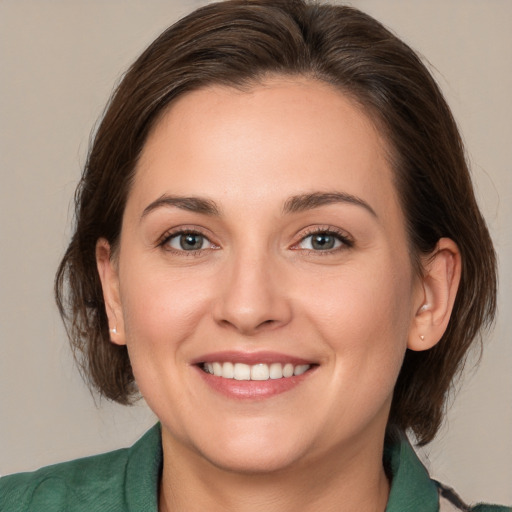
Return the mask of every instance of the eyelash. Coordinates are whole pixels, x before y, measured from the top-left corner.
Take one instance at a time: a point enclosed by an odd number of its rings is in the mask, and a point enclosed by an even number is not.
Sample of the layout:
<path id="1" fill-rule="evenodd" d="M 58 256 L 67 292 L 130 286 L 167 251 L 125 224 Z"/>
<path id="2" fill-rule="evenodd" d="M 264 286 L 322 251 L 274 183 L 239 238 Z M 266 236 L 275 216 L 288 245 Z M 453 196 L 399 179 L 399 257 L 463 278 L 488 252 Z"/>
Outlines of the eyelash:
<path id="1" fill-rule="evenodd" d="M 330 226 L 326 227 L 321 226 L 306 230 L 302 235 L 298 243 L 296 243 L 290 248 L 293 250 L 302 250 L 309 254 L 325 256 L 352 248 L 355 242 L 344 232 L 336 228 Z M 194 228 L 182 228 L 165 233 L 162 237 L 157 245 L 166 251 L 179 255 L 186 256 L 197 256 L 207 249 L 215 249 L 219 248 L 202 232 Z M 204 240 L 210 244 L 210 247 L 193 250 L 188 251 L 184 249 L 177 249 L 170 247 L 169 242 L 173 239 L 184 235 L 195 235 L 203 237 Z M 331 236 L 341 243 L 340 246 L 329 249 L 322 250 L 306 249 L 300 249 L 299 247 L 306 239 L 316 235 L 322 235 Z"/>
<path id="2" fill-rule="evenodd" d="M 219 247 L 209 240 L 211 239 L 199 230 L 192 228 L 189 229 L 185 228 L 179 228 L 179 229 L 170 231 L 164 234 L 158 243 L 157 246 L 168 252 L 182 256 L 197 256 L 207 249 L 204 249 L 188 250 L 172 248 L 168 243 L 173 239 L 185 235 L 194 235 L 201 236 L 210 246 L 208 249 L 215 249 Z"/>
<path id="3" fill-rule="evenodd" d="M 322 235 L 331 236 L 341 243 L 341 245 L 332 249 L 321 250 L 305 249 L 301 249 L 309 254 L 323 256 L 331 255 L 354 247 L 354 240 L 345 232 L 331 226 L 321 226 L 306 230 L 302 235 L 298 243 L 294 244 L 292 247 L 293 250 L 301 250 L 297 247 L 308 238 L 317 235 Z"/>

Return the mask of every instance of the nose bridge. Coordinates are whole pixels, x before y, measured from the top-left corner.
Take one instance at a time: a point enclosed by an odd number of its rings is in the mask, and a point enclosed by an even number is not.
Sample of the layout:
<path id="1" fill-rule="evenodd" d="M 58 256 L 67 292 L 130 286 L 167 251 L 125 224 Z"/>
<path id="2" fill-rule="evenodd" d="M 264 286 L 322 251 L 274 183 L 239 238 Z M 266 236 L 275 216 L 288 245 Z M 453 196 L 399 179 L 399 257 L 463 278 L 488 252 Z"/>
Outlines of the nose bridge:
<path id="1" fill-rule="evenodd" d="M 290 306 L 287 300 L 286 291 L 279 279 L 278 257 L 271 250 L 247 246 L 232 253 L 226 266 L 225 272 L 221 278 L 222 284 L 222 291 L 219 296 L 216 311 L 216 320 L 225 325 L 230 325 L 245 334 L 252 334 L 263 329 L 272 328 L 287 323 L 290 316 Z"/>

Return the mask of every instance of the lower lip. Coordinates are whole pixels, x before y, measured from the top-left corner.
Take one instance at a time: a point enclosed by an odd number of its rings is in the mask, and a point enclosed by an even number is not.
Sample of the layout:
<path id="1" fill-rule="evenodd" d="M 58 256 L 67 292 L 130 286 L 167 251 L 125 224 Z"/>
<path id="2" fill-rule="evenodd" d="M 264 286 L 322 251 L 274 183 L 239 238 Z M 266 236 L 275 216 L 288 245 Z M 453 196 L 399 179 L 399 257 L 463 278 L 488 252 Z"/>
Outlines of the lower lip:
<path id="1" fill-rule="evenodd" d="M 263 399 L 278 395 L 294 388 L 300 384 L 312 374 L 317 367 L 314 366 L 304 373 L 298 376 L 276 379 L 270 379 L 262 381 L 228 379 L 216 376 L 206 372 L 196 365 L 197 370 L 205 383 L 216 391 L 230 398 L 237 399 Z"/>

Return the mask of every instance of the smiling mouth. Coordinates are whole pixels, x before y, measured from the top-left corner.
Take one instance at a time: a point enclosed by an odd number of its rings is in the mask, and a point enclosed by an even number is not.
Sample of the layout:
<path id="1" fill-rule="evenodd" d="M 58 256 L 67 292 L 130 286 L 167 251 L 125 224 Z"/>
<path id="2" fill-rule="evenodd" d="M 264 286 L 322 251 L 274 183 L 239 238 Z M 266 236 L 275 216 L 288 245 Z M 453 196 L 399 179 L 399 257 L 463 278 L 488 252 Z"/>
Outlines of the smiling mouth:
<path id="1" fill-rule="evenodd" d="M 281 364 L 283 363 L 270 363 L 272 364 L 260 363 L 252 365 L 243 363 L 221 362 L 207 362 L 200 365 L 203 371 L 209 374 L 226 379 L 231 379 L 241 381 L 261 381 L 283 379 L 301 375 L 312 368 L 312 364 L 303 364 L 295 365 L 291 363 Z"/>

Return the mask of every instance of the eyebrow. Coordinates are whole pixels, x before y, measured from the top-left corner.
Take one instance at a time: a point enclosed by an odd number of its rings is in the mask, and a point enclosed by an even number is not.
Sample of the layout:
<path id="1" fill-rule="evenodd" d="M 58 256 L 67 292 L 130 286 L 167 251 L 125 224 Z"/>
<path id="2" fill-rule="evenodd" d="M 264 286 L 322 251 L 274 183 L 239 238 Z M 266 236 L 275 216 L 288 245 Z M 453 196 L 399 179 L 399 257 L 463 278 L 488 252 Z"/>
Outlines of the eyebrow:
<path id="1" fill-rule="evenodd" d="M 321 207 L 327 205 L 339 203 L 346 203 L 356 205 L 364 208 L 373 216 L 377 218 L 378 217 L 374 209 L 364 200 L 354 195 L 338 192 L 315 192 L 313 193 L 297 195 L 289 198 L 285 203 L 283 207 L 283 213 L 287 214 L 301 212 Z"/>
<path id="2" fill-rule="evenodd" d="M 315 193 L 302 194 L 290 197 L 285 202 L 283 208 L 283 214 L 297 213 L 321 207 L 327 205 L 339 203 L 346 203 L 356 205 L 362 207 L 368 211 L 372 216 L 377 217 L 377 214 L 369 204 L 360 198 L 353 195 L 339 192 L 313 192 Z M 141 216 L 141 220 L 151 212 L 156 209 L 163 207 L 174 207 L 184 210 L 211 216 L 220 216 L 220 210 L 214 201 L 199 197 L 195 197 L 177 196 L 164 194 L 146 207 Z"/>
<path id="3" fill-rule="evenodd" d="M 144 210 L 141 216 L 141 220 L 151 212 L 156 209 L 162 207 L 173 207 L 189 211 L 212 216 L 220 216 L 220 211 L 215 202 L 208 199 L 197 197 L 190 197 L 176 196 L 164 194 L 160 197 L 148 205 Z"/>

